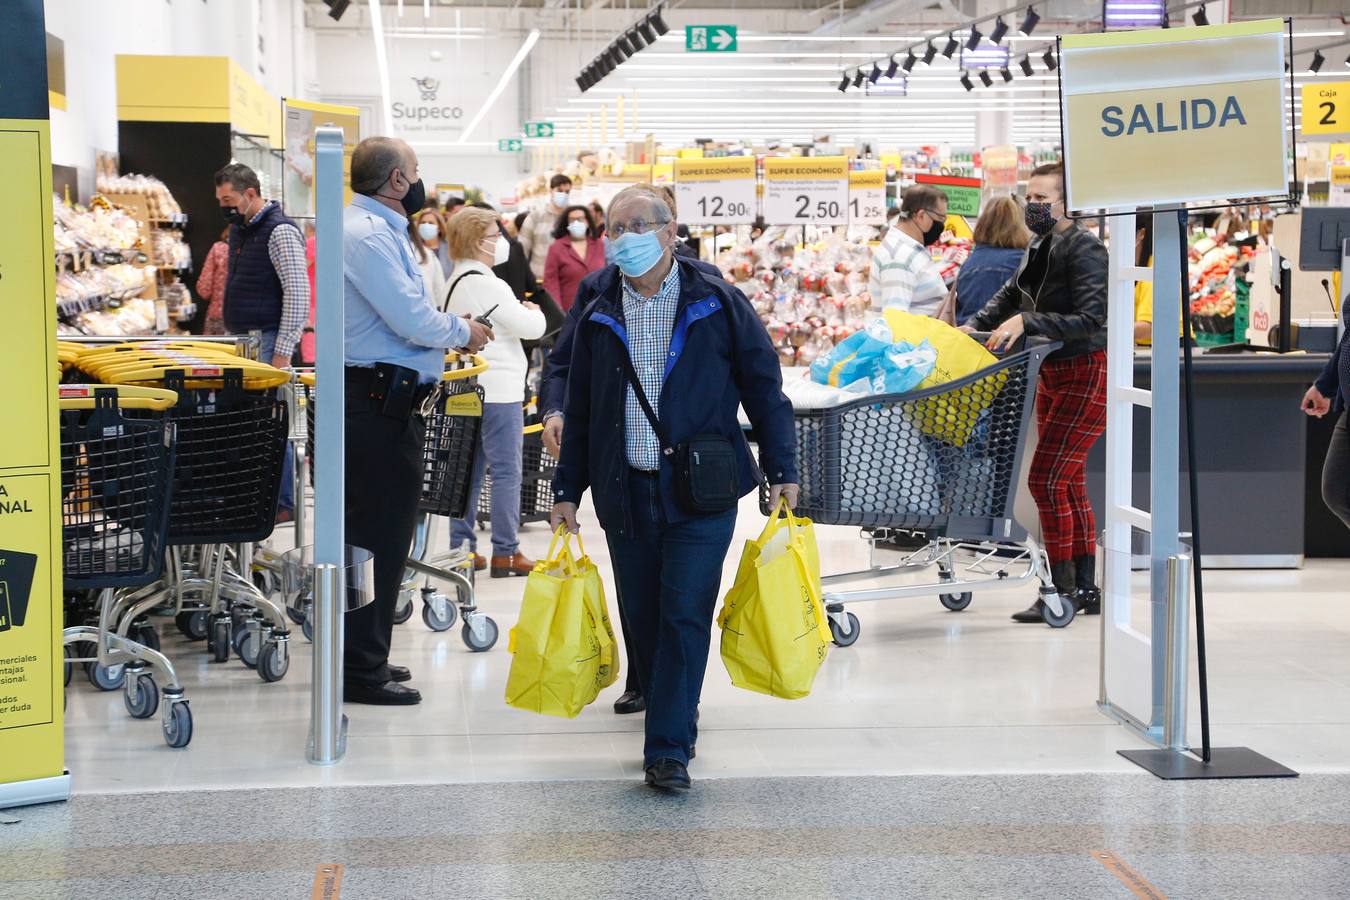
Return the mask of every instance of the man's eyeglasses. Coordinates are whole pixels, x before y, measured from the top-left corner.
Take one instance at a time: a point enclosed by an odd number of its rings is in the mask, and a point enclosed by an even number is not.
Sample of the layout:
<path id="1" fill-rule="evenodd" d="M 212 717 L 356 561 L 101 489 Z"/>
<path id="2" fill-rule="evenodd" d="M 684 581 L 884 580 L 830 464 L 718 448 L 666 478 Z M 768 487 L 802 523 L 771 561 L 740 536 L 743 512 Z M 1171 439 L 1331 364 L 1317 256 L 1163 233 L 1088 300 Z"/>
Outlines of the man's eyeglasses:
<path id="1" fill-rule="evenodd" d="M 608 234 L 616 239 L 627 233 L 631 233 L 641 235 L 656 230 L 669 224 L 671 220 L 649 222 L 644 220 L 636 220 L 626 225 L 620 224 L 611 224 L 608 229 Z"/>

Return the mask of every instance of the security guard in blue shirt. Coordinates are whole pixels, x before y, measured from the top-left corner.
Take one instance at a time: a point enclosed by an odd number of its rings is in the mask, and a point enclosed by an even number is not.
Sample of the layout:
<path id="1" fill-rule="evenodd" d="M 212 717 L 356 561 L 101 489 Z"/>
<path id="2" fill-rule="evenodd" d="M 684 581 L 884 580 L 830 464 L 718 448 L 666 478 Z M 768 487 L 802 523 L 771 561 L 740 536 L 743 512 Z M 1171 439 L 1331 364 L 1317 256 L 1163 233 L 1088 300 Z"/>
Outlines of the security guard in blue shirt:
<path id="1" fill-rule="evenodd" d="M 371 137 L 358 144 L 351 161 L 352 202 L 344 212 L 346 395 L 346 437 L 345 528 L 348 542 L 374 554 L 375 601 L 346 615 L 344 697 L 347 702 L 387 705 L 419 704 L 421 693 L 403 684 L 412 677 L 407 668 L 388 664 L 394 612 L 415 527 L 422 482 L 424 426 L 420 410 L 442 380 L 445 349 L 458 348 L 476 352 L 492 339 L 490 327 L 438 311 L 427 298 L 418 263 L 408 237 L 408 218 L 422 209 L 426 198 L 415 153 L 406 142 L 386 137 Z"/>

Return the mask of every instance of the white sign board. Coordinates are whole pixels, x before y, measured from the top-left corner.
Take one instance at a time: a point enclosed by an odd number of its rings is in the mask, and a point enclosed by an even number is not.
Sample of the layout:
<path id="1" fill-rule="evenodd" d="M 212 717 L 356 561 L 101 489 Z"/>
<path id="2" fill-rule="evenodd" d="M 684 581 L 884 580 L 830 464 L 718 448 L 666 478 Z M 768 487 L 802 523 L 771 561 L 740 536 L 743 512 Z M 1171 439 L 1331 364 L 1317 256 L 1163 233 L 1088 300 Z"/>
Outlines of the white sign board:
<path id="1" fill-rule="evenodd" d="M 756 161 L 754 157 L 728 157 L 708 159 L 677 159 L 674 164 L 675 192 L 680 220 L 687 223 L 724 225 L 753 223 L 756 215 Z"/>
<path id="2" fill-rule="evenodd" d="M 855 171 L 849 174 L 849 220 L 851 225 L 867 225 L 884 226 L 886 222 L 886 191 L 884 170 Z"/>

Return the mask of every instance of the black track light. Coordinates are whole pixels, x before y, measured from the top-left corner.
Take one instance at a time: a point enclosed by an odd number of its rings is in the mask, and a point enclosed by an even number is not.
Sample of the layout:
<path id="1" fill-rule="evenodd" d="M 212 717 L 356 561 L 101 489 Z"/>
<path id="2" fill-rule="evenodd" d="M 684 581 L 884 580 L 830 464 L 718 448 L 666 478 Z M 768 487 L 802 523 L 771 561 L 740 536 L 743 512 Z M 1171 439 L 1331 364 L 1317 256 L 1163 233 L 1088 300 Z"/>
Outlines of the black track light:
<path id="1" fill-rule="evenodd" d="M 987 69 L 982 69 L 979 73 L 979 79 L 985 87 L 991 87 L 993 83 L 992 77 L 989 73 Z"/>
<path id="2" fill-rule="evenodd" d="M 855 88 L 860 88 L 866 76 L 860 66 L 855 73 L 852 83 Z"/>
<path id="3" fill-rule="evenodd" d="M 587 91 L 589 86 L 584 76 L 579 75 L 575 79 L 576 84 L 581 92 L 584 93 Z"/>
<path id="4" fill-rule="evenodd" d="M 1019 29 L 1020 32 L 1024 35 L 1030 36 L 1039 22 L 1040 17 L 1033 7 L 1029 6 L 1025 17 Z"/>
<path id="5" fill-rule="evenodd" d="M 837 89 L 842 93 L 846 92 L 849 86 L 851 81 L 848 74 L 845 72 Z"/>
<path id="6" fill-rule="evenodd" d="M 949 34 L 947 42 L 943 50 L 941 51 L 943 56 L 948 59 L 952 59 L 959 48 L 959 44 L 954 35 Z"/>
<path id="7" fill-rule="evenodd" d="M 620 65 L 627 60 L 630 54 L 626 53 L 617 42 L 610 45 L 606 52 L 612 55 L 613 60 L 616 66 Z"/>
<path id="8" fill-rule="evenodd" d="M 637 50 L 628 39 L 626 35 L 621 35 L 614 40 L 616 45 L 627 57 L 631 57 Z"/>
<path id="9" fill-rule="evenodd" d="M 896 59 L 894 55 L 889 58 L 889 63 L 884 76 L 888 79 L 894 79 L 900 67 L 900 63 Z M 912 53 L 910 57 L 912 60 Z"/>
<path id="10" fill-rule="evenodd" d="M 663 8 L 659 7 L 649 15 L 647 20 L 658 36 L 664 36 L 670 31 L 669 27 L 665 22 L 661 14 Z"/>
<path id="11" fill-rule="evenodd" d="M 1053 73 L 1057 68 L 1057 61 L 1053 47 L 1046 51 L 1042 58 L 1048 71 Z"/>
<path id="12" fill-rule="evenodd" d="M 626 39 L 636 51 L 644 49 L 648 42 L 641 35 L 636 27 L 629 30 L 626 34 Z"/>
<path id="13" fill-rule="evenodd" d="M 1350 67 L 1350 56 L 1347 56 L 1345 63 L 1346 67 Z"/>
<path id="14" fill-rule="evenodd" d="M 882 75 L 882 71 L 878 64 L 874 62 L 872 69 L 868 76 L 868 80 L 871 84 L 875 84 Z"/>
<path id="15" fill-rule="evenodd" d="M 657 36 L 648 19 L 642 19 L 635 26 L 635 30 L 639 33 L 645 42 L 650 45 L 655 43 Z"/>
<path id="16" fill-rule="evenodd" d="M 324 0 L 325 5 L 329 7 L 328 15 L 336 21 L 340 20 L 347 10 L 350 5 L 350 0 Z"/>
<path id="17" fill-rule="evenodd" d="M 603 78 L 607 76 L 615 69 L 613 64 L 606 54 L 603 53 L 595 60 L 594 65 L 599 76 Z"/>
<path id="18" fill-rule="evenodd" d="M 930 67 L 937 53 L 937 49 L 930 41 L 926 46 L 923 62 Z"/>
<path id="19" fill-rule="evenodd" d="M 1005 83 L 1011 82 L 1013 80 L 1013 76 L 1009 68 L 1006 66 L 1000 69 L 1000 74 Z"/>
<path id="20" fill-rule="evenodd" d="M 1028 54 L 1020 61 L 1020 67 L 1026 77 L 1031 77 L 1034 72 L 1030 59 L 1030 55 Z"/>
<path id="21" fill-rule="evenodd" d="M 1325 56 L 1319 51 L 1314 51 L 1314 55 L 1309 65 L 1309 71 L 1314 74 L 1319 72 L 1325 62 Z"/>
<path id="22" fill-rule="evenodd" d="M 1191 17 L 1196 26 L 1205 26 L 1209 24 L 1209 22 L 1205 8 L 1202 4 Z"/>
<path id="23" fill-rule="evenodd" d="M 1009 28 L 1004 19 L 1000 16 L 996 21 L 995 25 L 990 35 L 991 42 L 995 44 L 999 44 L 1007 33 Z"/>
<path id="24" fill-rule="evenodd" d="M 911 72 L 918 61 L 912 50 L 907 52 L 907 54 L 903 66 L 904 71 L 908 73 Z"/>
<path id="25" fill-rule="evenodd" d="M 973 91 L 974 86 L 968 73 L 963 72 L 959 80 L 961 84 L 967 92 Z"/>
<path id="26" fill-rule="evenodd" d="M 983 35 L 977 27 L 972 26 L 969 37 L 966 43 L 967 49 L 974 51 L 981 42 Z"/>

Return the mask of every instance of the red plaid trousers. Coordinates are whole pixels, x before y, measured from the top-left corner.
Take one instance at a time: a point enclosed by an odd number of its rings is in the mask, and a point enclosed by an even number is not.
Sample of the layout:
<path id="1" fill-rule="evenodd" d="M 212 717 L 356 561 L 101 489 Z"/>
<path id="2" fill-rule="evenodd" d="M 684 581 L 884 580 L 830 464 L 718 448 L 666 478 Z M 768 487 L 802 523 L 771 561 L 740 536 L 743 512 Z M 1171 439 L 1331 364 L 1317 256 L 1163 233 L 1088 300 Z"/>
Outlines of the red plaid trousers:
<path id="1" fill-rule="evenodd" d="M 1086 486 L 1086 462 L 1090 450 L 1106 429 L 1107 366 L 1105 350 L 1060 360 L 1047 360 L 1041 365 L 1036 405 L 1039 440 L 1032 459 L 1028 487 L 1038 507 L 1044 545 L 1051 564 L 1066 562 L 1078 556 L 1095 554 L 1095 521 Z"/>

